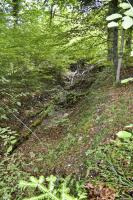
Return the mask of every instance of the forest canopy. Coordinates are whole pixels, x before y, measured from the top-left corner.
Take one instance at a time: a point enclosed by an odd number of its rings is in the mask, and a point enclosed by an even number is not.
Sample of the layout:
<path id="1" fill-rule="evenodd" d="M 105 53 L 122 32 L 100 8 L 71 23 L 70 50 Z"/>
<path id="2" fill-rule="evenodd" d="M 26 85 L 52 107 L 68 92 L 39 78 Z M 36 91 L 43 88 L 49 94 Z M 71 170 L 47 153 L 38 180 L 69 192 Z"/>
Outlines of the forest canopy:
<path id="1" fill-rule="evenodd" d="M 6 1 L 2 0 L 0 4 L 0 16 L 1 14 L 0 27 L 1 31 L 0 44 L 1 67 L 0 72 L 0 76 L 9 79 L 17 75 L 23 83 L 28 75 L 28 79 L 32 79 L 31 75 L 35 78 L 34 81 L 37 81 L 38 73 L 42 75 L 42 80 L 47 80 L 57 76 L 65 70 L 68 69 L 70 64 L 75 62 L 78 60 L 83 59 L 92 64 L 97 63 L 100 65 L 110 65 L 110 61 L 112 60 L 116 68 L 118 64 L 118 45 L 120 45 L 120 36 L 119 39 L 117 31 L 112 32 L 118 28 L 114 28 L 108 30 L 107 25 L 106 17 L 117 10 L 118 12 L 123 12 L 116 0 L 112 7 L 110 7 L 111 1 L 60 1 L 42 1 L 10 0 Z M 131 27 L 125 35 L 130 50 L 128 50 L 128 55 L 130 55 L 131 49 Z"/>
<path id="2" fill-rule="evenodd" d="M 116 0 L 112 7 L 109 5 L 114 1 L 68 1 L 42 1 L 10 0 L 6 1 L 2 0 L 0 4 L 0 13 L 1 17 L 0 24 L 1 29 L 0 48 L 1 64 L 0 75 L 5 78 L 9 76 L 11 77 L 21 75 L 20 79 L 22 80 L 32 71 L 33 76 L 37 78 L 37 74 L 42 72 L 42 79 L 49 79 L 67 69 L 71 63 L 73 63 L 80 59 L 83 59 L 92 64 L 97 62 L 100 65 L 108 65 L 112 59 L 116 68 L 117 68 L 118 62 L 118 45 L 119 41 L 117 28 L 114 28 L 114 35 L 112 30 L 107 30 L 107 23 L 106 18 L 109 14 L 117 12 L 122 12 Z M 130 30 L 126 31 L 127 45 L 131 48 L 131 27 Z M 128 50 L 128 55 L 130 54 L 131 50 Z"/>

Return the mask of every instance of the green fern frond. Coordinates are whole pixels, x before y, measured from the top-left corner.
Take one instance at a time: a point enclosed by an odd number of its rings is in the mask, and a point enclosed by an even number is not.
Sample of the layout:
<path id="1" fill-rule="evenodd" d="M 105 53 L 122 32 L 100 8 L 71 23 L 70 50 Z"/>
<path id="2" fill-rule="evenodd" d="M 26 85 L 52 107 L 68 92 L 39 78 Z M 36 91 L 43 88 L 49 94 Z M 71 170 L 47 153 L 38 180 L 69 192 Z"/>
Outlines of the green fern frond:
<path id="1" fill-rule="evenodd" d="M 57 179 L 55 176 L 52 175 L 47 178 L 46 179 L 49 183 L 48 188 L 51 193 L 54 189 L 55 185 L 55 183 Z"/>
<path id="2" fill-rule="evenodd" d="M 32 176 L 30 177 L 30 181 L 37 184 L 39 182 L 38 179 Z"/>
<path id="3" fill-rule="evenodd" d="M 36 197 L 26 198 L 22 200 L 45 200 L 46 198 L 45 199 L 45 194 L 41 194 L 43 195 L 40 195 Z"/>
<path id="4" fill-rule="evenodd" d="M 65 200 L 79 200 L 77 198 L 73 197 L 68 194 L 65 195 Z"/>
<path id="5" fill-rule="evenodd" d="M 19 187 L 23 189 L 24 189 L 28 187 L 32 188 L 36 188 L 37 186 L 37 184 L 32 182 L 29 182 L 21 180 L 19 183 Z"/>
<path id="6" fill-rule="evenodd" d="M 52 175 L 45 179 L 44 178 L 42 175 L 39 179 L 38 179 L 32 176 L 31 178 L 30 176 L 30 181 L 28 182 L 23 180 L 19 182 L 19 187 L 24 188 L 22 189 L 29 188 L 38 188 L 38 190 L 43 194 L 39 194 L 41 195 L 35 197 L 35 196 L 30 198 L 26 198 L 23 200 L 84 200 L 88 198 L 86 198 L 86 194 L 83 190 L 83 188 L 81 189 L 77 187 L 78 191 L 77 189 L 77 198 L 70 194 L 70 189 L 68 186 L 68 185 L 70 181 L 70 177 L 69 177 L 66 179 L 61 179 L 59 184 L 57 188 L 56 184 L 57 182 L 56 183 L 57 178 L 54 176 Z M 44 181 L 46 180 L 46 182 Z"/>
<path id="7" fill-rule="evenodd" d="M 66 187 L 66 182 L 65 182 L 61 184 L 60 192 L 61 194 L 61 198 L 62 200 L 66 200 L 66 196 L 69 194 L 70 190 L 70 189 Z"/>
<path id="8" fill-rule="evenodd" d="M 45 179 L 44 176 L 40 176 L 39 178 L 39 182 L 40 184 L 44 183 Z"/>

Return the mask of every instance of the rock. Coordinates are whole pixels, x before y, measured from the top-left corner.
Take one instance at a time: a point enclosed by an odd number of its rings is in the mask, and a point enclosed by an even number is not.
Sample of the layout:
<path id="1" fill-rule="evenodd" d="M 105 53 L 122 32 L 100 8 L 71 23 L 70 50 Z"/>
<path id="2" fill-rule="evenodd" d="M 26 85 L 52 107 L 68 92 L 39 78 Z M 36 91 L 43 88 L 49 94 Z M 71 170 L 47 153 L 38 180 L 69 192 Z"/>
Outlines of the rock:
<path id="1" fill-rule="evenodd" d="M 70 69 L 64 76 L 65 89 L 70 90 L 70 89 L 81 88 L 85 88 L 91 86 L 91 85 L 95 80 L 95 76 L 97 71 L 97 67 L 93 65 L 90 65 L 82 61 L 83 62 L 77 62 L 76 64 L 72 64 L 70 67 Z"/>

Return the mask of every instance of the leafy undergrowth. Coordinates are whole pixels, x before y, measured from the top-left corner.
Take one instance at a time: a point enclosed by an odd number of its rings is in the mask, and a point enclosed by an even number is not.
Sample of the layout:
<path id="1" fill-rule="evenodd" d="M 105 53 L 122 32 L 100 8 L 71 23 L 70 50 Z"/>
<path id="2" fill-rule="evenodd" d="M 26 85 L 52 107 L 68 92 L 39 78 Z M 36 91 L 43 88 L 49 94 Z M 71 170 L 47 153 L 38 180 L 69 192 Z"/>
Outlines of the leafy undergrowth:
<path id="1" fill-rule="evenodd" d="M 22 199 L 24 192 L 21 192 L 16 183 L 21 179 L 27 180 L 28 175 L 33 175 L 37 177 L 41 175 L 49 176 L 51 173 L 57 176 L 67 176 L 71 174 L 78 179 L 82 179 L 89 193 L 89 199 L 109 199 L 110 193 L 114 198 L 123 199 L 132 199 L 132 168 L 131 164 L 132 142 L 120 143 L 115 139 L 118 131 L 123 130 L 126 125 L 132 123 L 132 110 L 133 100 L 132 96 L 133 86 L 132 84 L 128 84 L 118 87 L 112 86 L 112 81 L 108 85 L 110 78 L 102 72 L 98 76 L 97 80 L 78 104 L 70 108 L 64 110 L 62 115 L 58 113 L 54 119 L 54 125 L 46 129 L 47 120 L 42 122 L 28 140 L 21 145 L 16 150 L 13 155 L 7 157 L 0 164 L 1 171 L 0 180 L 0 196 L 2 200 Z M 103 194 L 102 197 L 99 195 Z M 37 139 L 35 136 L 36 133 Z"/>
<path id="2" fill-rule="evenodd" d="M 36 192 L 36 196 L 32 196 L 35 195 L 33 191 L 33 195 L 31 193 L 29 199 L 28 197 L 27 200 L 41 199 L 48 200 L 46 199 L 57 200 L 78 200 L 76 199 L 80 200 L 87 199 L 87 193 L 85 189 L 83 181 L 74 181 L 72 177 L 71 179 L 71 176 L 67 176 L 66 178 L 58 178 L 52 175 L 46 178 L 44 176 L 40 176 L 39 179 L 38 179 L 34 177 L 30 177 L 30 179 L 29 181 L 25 181 L 21 180 L 19 183 L 20 188 L 24 189 L 27 188 L 31 192 L 30 189 L 36 189 L 39 191 L 38 194 Z"/>
<path id="3" fill-rule="evenodd" d="M 87 151 L 86 154 L 87 158 L 86 160 L 86 164 L 88 172 L 87 174 L 88 180 L 89 182 L 97 185 L 98 184 L 100 185 L 104 183 L 106 186 L 114 188 L 116 199 L 132 199 L 133 195 L 133 181 L 132 177 L 133 173 L 133 166 L 132 157 L 133 147 L 132 140 L 128 141 L 121 141 L 117 139 L 118 140 L 113 140 L 108 144 L 101 145 L 96 149 L 92 150 L 92 149 Z M 91 186 L 89 189 L 91 190 Z"/>

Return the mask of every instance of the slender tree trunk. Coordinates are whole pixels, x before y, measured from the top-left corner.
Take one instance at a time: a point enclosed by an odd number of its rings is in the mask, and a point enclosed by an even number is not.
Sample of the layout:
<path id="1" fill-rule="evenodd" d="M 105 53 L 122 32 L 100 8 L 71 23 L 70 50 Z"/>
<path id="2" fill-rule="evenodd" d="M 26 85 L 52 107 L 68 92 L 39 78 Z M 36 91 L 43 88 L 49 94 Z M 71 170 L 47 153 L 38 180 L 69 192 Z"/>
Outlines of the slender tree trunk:
<path id="1" fill-rule="evenodd" d="M 113 47 L 112 42 L 113 34 L 112 30 L 108 28 L 107 40 L 108 50 L 107 59 L 108 61 L 112 61 L 113 59 Z"/>
<path id="2" fill-rule="evenodd" d="M 107 35 L 108 39 L 108 58 L 106 58 L 110 61 L 112 60 L 114 64 L 114 68 L 115 74 L 116 74 L 118 63 L 118 29 L 117 27 L 113 27 L 115 28 L 108 29 L 108 37 Z M 118 0 L 113 0 L 109 2 L 109 8 L 108 15 L 110 15 L 114 13 L 117 13 L 118 11 Z"/>
<path id="3" fill-rule="evenodd" d="M 107 60 L 109 61 L 113 61 L 113 29 L 109 28 L 108 27 L 107 34 L 107 39 L 108 51 Z M 109 2 L 109 4 L 107 16 L 108 16 L 114 13 L 114 10 L 112 6 L 113 4 L 113 0 Z"/>
<path id="4" fill-rule="evenodd" d="M 118 63 L 118 29 L 119 28 L 115 27 L 113 29 L 113 55 L 114 69 L 114 70 L 116 74 Z M 112 2 L 112 6 L 115 6 L 113 7 L 114 13 L 116 13 L 118 12 L 118 0 L 113 0 Z"/>
<path id="5" fill-rule="evenodd" d="M 124 38 L 125 32 L 123 28 L 122 27 L 121 38 L 121 45 L 119 57 L 117 70 L 116 77 L 116 83 L 119 83 L 120 81 L 120 74 L 122 66 L 123 57 L 124 49 Z"/>
<path id="6" fill-rule="evenodd" d="M 113 31 L 113 57 L 114 67 L 115 73 L 117 71 L 118 61 L 118 29 L 116 26 Z"/>
<path id="7" fill-rule="evenodd" d="M 125 46 L 127 55 L 126 53 L 126 55 L 129 56 L 130 56 L 130 54 L 132 50 L 131 46 L 132 48 L 132 29 L 133 31 L 132 26 L 128 31 L 127 29 L 127 34 Z"/>
<path id="8" fill-rule="evenodd" d="M 55 11 L 56 11 L 54 7 L 55 4 L 53 4 L 52 6 L 51 4 L 50 13 L 50 26 L 52 23 L 52 21 L 55 15 Z"/>
<path id="9" fill-rule="evenodd" d="M 18 19 L 19 5 L 21 0 L 12 0 L 13 13 L 14 21 L 14 27 L 17 23 L 18 25 Z"/>

